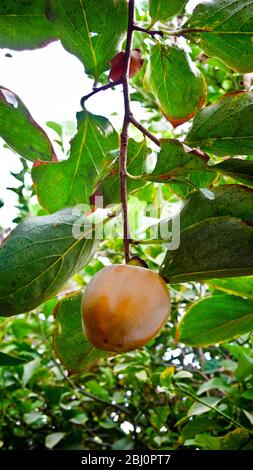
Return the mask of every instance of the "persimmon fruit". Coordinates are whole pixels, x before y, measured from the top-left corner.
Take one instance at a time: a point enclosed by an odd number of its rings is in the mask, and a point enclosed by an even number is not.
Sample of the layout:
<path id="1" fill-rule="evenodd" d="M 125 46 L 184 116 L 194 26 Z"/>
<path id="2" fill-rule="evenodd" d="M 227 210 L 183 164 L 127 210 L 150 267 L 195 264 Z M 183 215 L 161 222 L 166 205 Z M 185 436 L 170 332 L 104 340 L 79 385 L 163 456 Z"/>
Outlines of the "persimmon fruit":
<path id="1" fill-rule="evenodd" d="M 140 348 L 151 339 L 156 336 L 167 320 L 170 314 L 170 297 L 168 289 L 164 281 L 157 273 L 142 267 L 127 265 L 112 265 L 103 269 L 94 276 L 84 291 L 82 303 L 82 316 L 84 332 L 89 341 L 97 348 L 113 352 L 124 352 Z"/>

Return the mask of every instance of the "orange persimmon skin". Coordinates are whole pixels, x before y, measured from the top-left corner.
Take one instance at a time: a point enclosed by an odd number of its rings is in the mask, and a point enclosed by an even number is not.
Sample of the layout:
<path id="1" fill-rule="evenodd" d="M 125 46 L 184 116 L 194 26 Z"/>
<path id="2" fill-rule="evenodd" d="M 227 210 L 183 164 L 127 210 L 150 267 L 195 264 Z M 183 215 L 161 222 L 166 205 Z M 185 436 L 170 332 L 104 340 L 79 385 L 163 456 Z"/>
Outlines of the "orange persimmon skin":
<path id="1" fill-rule="evenodd" d="M 123 75 L 125 63 L 125 53 L 123 50 L 113 57 L 109 63 L 111 64 L 111 69 L 109 75 L 109 80 L 114 81 L 112 82 L 116 81 L 121 80 Z M 131 78 L 132 77 L 140 70 L 142 66 L 144 61 L 141 57 L 141 51 L 138 49 L 133 49 L 131 52 L 130 64 L 129 71 L 129 77 Z"/>
<path id="2" fill-rule="evenodd" d="M 113 352 L 124 352 L 140 348 L 157 335 L 169 317 L 170 311 L 170 298 L 168 289 L 164 281 L 157 273 L 145 268 L 128 265 L 113 265 L 103 269 L 94 276 L 86 288 L 83 296 L 82 307 L 82 316 L 84 332 L 89 341 L 97 348 Z"/>

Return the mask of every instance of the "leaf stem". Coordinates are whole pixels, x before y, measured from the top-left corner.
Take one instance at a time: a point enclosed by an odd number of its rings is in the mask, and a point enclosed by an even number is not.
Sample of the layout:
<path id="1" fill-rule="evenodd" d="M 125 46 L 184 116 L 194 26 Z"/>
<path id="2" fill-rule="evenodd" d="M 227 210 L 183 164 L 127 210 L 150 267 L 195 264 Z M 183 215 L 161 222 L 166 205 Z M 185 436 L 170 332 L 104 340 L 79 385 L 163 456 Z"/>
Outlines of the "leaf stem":
<path id="1" fill-rule="evenodd" d="M 131 53 L 132 43 L 134 28 L 134 16 L 135 0 L 129 0 L 128 7 L 128 24 L 126 45 L 125 52 L 125 64 L 122 79 L 124 102 L 124 110 L 125 110 L 120 142 L 120 184 L 121 200 L 123 215 L 123 229 L 124 243 L 125 261 L 128 262 L 130 258 L 130 243 L 128 229 L 128 219 L 127 196 L 126 170 L 127 166 L 128 133 L 131 116 L 130 102 L 129 85 L 129 73 Z"/>

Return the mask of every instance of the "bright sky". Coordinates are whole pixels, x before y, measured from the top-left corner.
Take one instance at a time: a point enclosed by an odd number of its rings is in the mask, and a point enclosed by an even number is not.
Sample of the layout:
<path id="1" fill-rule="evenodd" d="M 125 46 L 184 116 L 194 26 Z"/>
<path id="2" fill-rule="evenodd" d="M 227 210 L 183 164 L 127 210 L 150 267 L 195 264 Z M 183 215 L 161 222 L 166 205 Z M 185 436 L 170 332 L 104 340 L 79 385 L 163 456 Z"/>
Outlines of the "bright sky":
<path id="1" fill-rule="evenodd" d="M 64 50 L 59 42 L 51 44 L 44 48 L 33 51 L 25 51 L 19 52 L 0 49 L 0 84 L 16 93 L 23 101 L 36 121 L 41 125 L 51 137 L 56 137 L 45 125 L 46 121 L 55 121 L 61 123 L 65 121 L 75 121 L 75 114 L 80 108 L 80 97 L 90 92 L 93 83 L 85 76 L 82 64 L 78 59 Z M 10 175 L 10 171 L 17 172 L 21 168 L 19 160 L 12 152 L 6 150 L 2 151 L 2 142 L 0 138 L 0 197 L 7 203 L 0 210 L 0 226 L 6 227 L 11 226 L 11 222 L 18 212 L 15 208 L 16 196 L 13 192 L 6 189 L 6 187 L 20 186 L 18 181 Z M 122 101 L 121 92 L 108 90 L 93 97 L 89 101 L 87 106 L 90 111 L 110 117 L 113 124 L 117 127 L 117 121 L 121 119 Z M 196 0 L 190 0 L 187 8 L 189 12 L 200 1 Z M 11 52 L 12 58 L 4 56 L 7 52 Z M 112 112 L 117 112 L 119 116 L 111 116 Z"/>
<path id="2" fill-rule="evenodd" d="M 49 44 L 46 48 L 33 51 L 16 52 L 11 50 L 13 58 L 5 57 L 7 50 L 0 50 L 0 70 L 1 76 L 0 83 L 14 92 L 21 98 L 34 118 L 46 131 L 53 139 L 56 135 L 49 130 L 45 124 L 49 120 L 61 123 L 65 121 L 75 121 L 76 112 L 80 110 L 80 98 L 91 91 L 92 81 L 88 79 L 84 73 L 83 66 L 79 60 L 64 50 L 59 42 Z M 6 202 L 8 199 L 8 207 L 0 208 L 0 225 L 6 227 L 16 213 L 14 206 L 16 198 L 14 193 L 5 189 L 6 186 L 19 186 L 18 182 L 10 175 L 10 171 L 18 171 L 20 167 L 19 159 L 11 152 L 5 150 L 0 152 L 0 162 L 1 166 L 0 179 L 0 195 Z M 120 113 L 122 101 L 120 91 L 109 91 L 91 98 L 87 106 L 91 111 L 109 117 L 112 112 L 116 111 Z"/>

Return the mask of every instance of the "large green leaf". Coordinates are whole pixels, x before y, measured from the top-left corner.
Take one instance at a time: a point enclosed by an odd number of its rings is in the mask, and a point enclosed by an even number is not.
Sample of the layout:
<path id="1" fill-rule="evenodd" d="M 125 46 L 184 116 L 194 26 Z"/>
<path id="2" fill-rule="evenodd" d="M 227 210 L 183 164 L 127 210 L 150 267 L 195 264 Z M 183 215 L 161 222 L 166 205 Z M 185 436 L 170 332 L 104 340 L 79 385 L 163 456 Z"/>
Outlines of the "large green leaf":
<path id="1" fill-rule="evenodd" d="M 103 179 L 101 185 L 100 183 L 99 189 L 103 196 L 104 207 L 105 206 L 112 203 L 119 203 L 121 199 L 120 194 L 119 162 L 119 157 L 117 157 L 115 161 L 113 161 L 109 169 L 108 175 Z M 145 161 L 147 156 L 150 152 L 146 145 L 146 141 L 138 142 L 133 139 L 129 139 L 128 147 L 127 170 L 129 174 L 134 175 L 140 175 L 144 171 L 144 167 Z M 129 178 L 127 178 L 127 187 L 129 195 L 133 191 L 143 186 L 143 181 L 140 181 Z"/>
<path id="2" fill-rule="evenodd" d="M 200 191 L 192 191 L 185 199 L 180 210 L 180 230 L 182 231 L 195 224 L 211 217 L 218 217 L 225 216 L 236 217 L 247 222 L 253 222 L 253 190 L 241 185 L 231 185 L 227 184 L 212 188 L 211 193 L 213 198 L 208 198 Z M 173 219 L 164 219 L 160 224 L 160 232 L 163 233 L 163 228 L 171 231 Z"/>
<path id="3" fill-rule="evenodd" d="M 67 208 L 49 216 L 32 217 L 25 220 L 11 232 L 0 248 L 0 315 L 9 316 L 25 312 L 33 309 L 55 295 L 73 274 L 87 264 L 93 255 L 96 244 L 92 236 L 91 224 L 84 218 L 74 214 L 71 208 Z M 72 231 L 75 224 L 84 226 L 84 230 L 79 238 L 74 238 Z"/>
<path id="4" fill-rule="evenodd" d="M 213 170 L 224 174 L 230 176 L 235 179 L 245 184 L 250 187 L 253 187 L 253 161 L 247 160 L 243 160 L 239 158 L 230 158 L 217 164 L 212 167 Z"/>
<path id="5" fill-rule="evenodd" d="M 191 119 L 203 105 L 205 100 L 205 82 L 201 73 L 192 61 L 189 55 L 182 49 L 175 45 L 167 46 L 159 43 L 151 47 L 150 56 L 145 76 L 145 88 L 153 93 L 158 106 L 164 115 L 172 124 L 175 127 Z"/>
<path id="6" fill-rule="evenodd" d="M 157 162 L 153 171 L 146 176 L 148 180 L 159 182 L 164 182 L 168 184 L 174 189 L 181 184 L 185 186 L 189 192 L 194 188 L 185 185 L 190 182 L 194 185 L 200 188 L 208 187 L 214 180 L 218 173 L 230 176 L 239 181 L 249 186 L 253 186 L 253 161 L 247 160 L 243 160 L 239 158 L 230 158 L 214 165 L 207 155 L 198 151 L 193 150 L 183 143 L 175 139 L 160 139 L 161 149 L 157 157 Z M 184 184 L 185 177 L 187 180 Z M 187 196 L 187 193 L 182 196 Z"/>
<path id="7" fill-rule="evenodd" d="M 115 55 L 127 29 L 127 4 L 126 0 L 99 0 L 99 3 L 93 0 L 48 0 L 48 18 L 55 24 L 58 35 L 62 43 L 66 50 L 75 55 L 81 60 L 84 65 L 86 73 L 91 74 L 97 81 L 101 74 L 108 66 L 108 62 Z"/>
<path id="8" fill-rule="evenodd" d="M 52 145 L 46 134 L 43 130 L 33 119 L 25 105 L 15 93 L 3 87 L 0 87 L 0 135 L 10 147 L 23 157 L 34 162 L 37 159 L 48 161 L 56 159 Z"/>
<path id="9" fill-rule="evenodd" d="M 0 367 L 3 366 L 16 366 L 21 365 L 28 362 L 30 360 L 21 358 L 11 355 L 7 354 L 0 352 Z"/>
<path id="10" fill-rule="evenodd" d="M 222 294 L 224 295 L 217 295 L 203 299 L 191 306 L 178 325 L 177 330 L 177 339 L 181 342 L 196 347 L 203 346 L 207 346 L 228 340 L 253 330 L 253 301 L 243 299 L 239 297 L 230 295 Z"/>
<path id="11" fill-rule="evenodd" d="M 149 13 L 152 19 L 153 24 L 157 21 L 165 22 L 177 15 L 179 14 L 187 2 L 189 0 L 149 0 Z"/>
<path id="12" fill-rule="evenodd" d="M 160 139 L 161 149 L 157 157 L 156 165 L 153 171 L 148 175 L 148 179 L 153 181 L 162 182 L 172 178 L 185 177 L 189 178 L 192 173 L 204 173 L 208 171 L 207 165 L 209 158 L 205 155 L 198 154 L 176 139 Z"/>
<path id="13" fill-rule="evenodd" d="M 49 22 L 46 16 L 46 4 L 47 0 L 26 0 L 25 2 L 21 0 L 2 0 L 0 3 L 0 47 L 18 50 L 29 49 L 33 49 L 44 46 L 56 38 L 55 29 L 53 24 Z"/>
<path id="14" fill-rule="evenodd" d="M 211 0 L 207 1 L 203 1 L 197 6 L 189 20 L 184 26 L 184 28 L 196 28 L 206 30 L 206 32 L 198 32 L 191 35 L 191 39 L 195 41 L 205 52 L 208 56 L 214 56 L 220 59 L 227 65 L 233 69 L 241 73 L 253 72 L 253 5 L 252 0 Z"/>
<path id="15" fill-rule="evenodd" d="M 217 289 L 225 292 L 243 297 L 247 297 L 248 298 L 253 299 L 253 276 L 246 277 L 233 278 L 221 279 L 213 279 L 207 283 Z"/>
<path id="16" fill-rule="evenodd" d="M 34 167 L 32 171 L 32 176 L 39 201 L 42 206 L 50 212 L 53 212 L 68 205 L 73 206 L 80 203 L 89 203 L 89 199 L 103 173 L 115 157 L 114 153 L 119 147 L 119 137 L 109 121 L 104 117 L 95 115 L 85 111 L 77 113 L 78 127 L 77 132 L 71 143 L 70 155 L 68 160 Z"/>
<path id="17" fill-rule="evenodd" d="M 253 153 L 253 93 L 238 92 L 226 95 L 216 103 L 205 108 L 198 113 L 194 120 L 191 128 L 186 138 L 186 143 L 192 147 L 199 147 L 203 150 L 213 153 L 218 156 L 235 155 L 247 155 Z"/>
<path id="18" fill-rule="evenodd" d="M 183 230 L 205 219 L 212 217 L 228 216 L 240 218 L 242 220 L 253 223 L 253 190 L 243 186 L 234 184 L 236 185 L 222 185 L 212 189 L 213 199 L 206 198 L 205 195 L 198 191 L 191 193 L 184 201 L 180 214 L 180 229 Z"/>
<path id="19" fill-rule="evenodd" d="M 66 368 L 70 374 L 79 373 L 97 363 L 101 358 L 109 356 L 107 352 L 98 349 L 89 343 L 83 332 L 81 317 L 81 307 L 82 293 L 78 292 L 65 297 L 59 302 L 55 308 L 55 317 L 57 325 L 56 331 L 53 338 L 54 347 L 57 356 Z"/>
<path id="20" fill-rule="evenodd" d="M 176 139 L 160 139 L 161 149 L 157 157 L 156 165 L 152 172 L 144 175 L 147 180 L 168 184 L 171 190 L 176 193 L 179 197 L 186 197 L 188 193 L 192 192 L 194 186 L 200 188 L 206 188 L 210 186 L 217 176 L 214 167 L 210 168 L 207 164 L 209 160 L 206 155 L 202 155 L 191 149 Z"/>
<path id="21" fill-rule="evenodd" d="M 174 283 L 192 281 L 200 281 L 208 279 L 223 277 L 229 277 L 248 276 L 253 274 L 253 226 L 239 219 L 231 217 L 212 217 L 192 225 L 181 232 L 179 249 L 172 251 L 168 250 L 165 258 L 160 270 L 160 274 L 170 283 Z"/>

